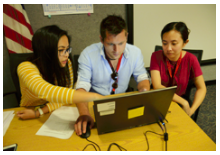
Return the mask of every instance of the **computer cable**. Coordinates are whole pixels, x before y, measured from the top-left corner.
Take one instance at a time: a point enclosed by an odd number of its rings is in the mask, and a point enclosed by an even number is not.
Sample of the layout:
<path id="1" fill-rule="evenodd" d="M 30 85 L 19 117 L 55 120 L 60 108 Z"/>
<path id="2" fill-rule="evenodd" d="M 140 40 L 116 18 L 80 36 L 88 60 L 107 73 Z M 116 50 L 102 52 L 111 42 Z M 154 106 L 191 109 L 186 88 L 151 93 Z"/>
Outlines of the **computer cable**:
<path id="1" fill-rule="evenodd" d="M 165 123 L 162 121 L 162 125 L 163 125 L 165 129 L 164 136 L 165 145 L 165 149 L 167 152 L 167 147 L 168 135 Z"/>
<path id="2" fill-rule="evenodd" d="M 98 150 L 96 148 L 95 146 L 96 145 L 98 147 L 99 151 L 101 151 L 101 149 L 100 148 L 99 145 L 95 143 L 95 142 L 88 140 L 88 138 L 85 138 L 89 142 L 93 143 L 93 144 L 88 144 L 88 145 L 86 145 L 86 147 L 83 149 L 83 152 L 87 148 L 87 146 L 92 145 L 95 148 L 96 151 Z M 95 145 L 94 144 L 95 144 Z"/>
<path id="3" fill-rule="evenodd" d="M 145 139 L 146 137 L 147 147 L 147 152 L 149 149 L 149 143 L 147 138 L 147 134 L 148 132 L 156 134 L 164 137 L 165 145 L 165 151 L 167 151 L 167 147 L 168 135 L 167 131 L 166 126 L 162 119 L 161 118 L 159 122 L 157 122 L 160 127 L 164 133 L 165 134 L 159 134 L 155 132 L 151 131 L 147 131 L 144 133 Z M 166 121 L 168 122 L 167 119 Z M 162 127 L 161 125 L 162 123 Z"/>
<path id="4" fill-rule="evenodd" d="M 163 136 L 163 134 L 159 134 L 155 132 L 151 131 L 146 131 L 144 134 L 147 144 L 147 150 L 145 151 L 149 151 L 149 143 L 147 137 L 147 133 L 150 132 L 158 135 Z"/>
<path id="5" fill-rule="evenodd" d="M 93 146 L 96 151 L 97 151 L 96 147 L 92 144 L 90 144 L 86 145 L 86 146 L 82 151 L 84 151 L 87 147 L 87 146 L 91 145 Z"/>
<path id="6" fill-rule="evenodd" d="M 107 151 L 110 151 L 112 145 L 114 145 L 118 147 L 120 151 L 126 150 L 124 151 L 128 151 L 127 150 L 116 143 L 111 143 L 109 146 Z M 122 150 L 122 149 L 123 149 L 123 150 Z"/>
<path id="7" fill-rule="evenodd" d="M 168 135 L 165 123 L 163 122 L 162 118 L 159 118 L 160 122 L 157 123 L 159 124 L 161 128 L 164 133 L 165 149 L 167 152 L 167 147 Z M 160 124 L 161 122 L 162 126 Z M 164 129 L 162 127 L 163 125 Z"/>

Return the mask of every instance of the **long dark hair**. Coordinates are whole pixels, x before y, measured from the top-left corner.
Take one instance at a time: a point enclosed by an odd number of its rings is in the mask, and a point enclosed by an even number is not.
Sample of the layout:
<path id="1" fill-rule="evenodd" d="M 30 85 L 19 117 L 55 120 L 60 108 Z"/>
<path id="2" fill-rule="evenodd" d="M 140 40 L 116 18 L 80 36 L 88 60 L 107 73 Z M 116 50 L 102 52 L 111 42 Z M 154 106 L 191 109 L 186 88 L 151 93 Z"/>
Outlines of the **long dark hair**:
<path id="1" fill-rule="evenodd" d="M 68 67 L 68 62 L 65 67 L 60 67 L 60 63 L 58 57 L 58 42 L 60 38 L 64 35 L 68 36 L 69 45 L 70 43 L 70 36 L 66 33 L 68 32 L 61 29 L 57 26 L 56 25 L 52 25 L 50 26 L 46 26 L 39 29 L 34 33 L 32 40 L 32 46 L 34 53 L 32 57 L 29 60 L 37 66 L 44 79 L 48 82 L 54 85 L 55 85 L 55 80 L 57 80 L 57 82 L 58 86 L 69 87 L 71 83 L 70 79 L 70 75 Z M 70 55 L 69 58 L 72 62 L 71 56 Z"/>
<path id="2" fill-rule="evenodd" d="M 172 30 L 178 30 L 176 31 L 180 32 L 181 35 L 184 42 L 185 43 L 187 41 L 190 31 L 184 22 L 172 22 L 170 23 L 169 23 L 165 26 L 161 32 L 161 39 L 163 39 L 163 34 Z"/>

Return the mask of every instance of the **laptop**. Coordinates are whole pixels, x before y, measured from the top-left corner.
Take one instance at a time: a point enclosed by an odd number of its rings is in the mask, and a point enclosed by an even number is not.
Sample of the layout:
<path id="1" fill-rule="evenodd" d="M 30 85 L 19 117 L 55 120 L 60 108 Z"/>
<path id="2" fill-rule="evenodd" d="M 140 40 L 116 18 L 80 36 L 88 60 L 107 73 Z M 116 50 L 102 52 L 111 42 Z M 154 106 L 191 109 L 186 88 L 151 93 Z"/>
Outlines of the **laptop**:
<path id="1" fill-rule="evenodd" d="M 164 120 L 168 111 L 170 105 L 174 94 L 176 90 L 177 86 L 172 86 L 174 87 L 169 87 L 161 89 L 154 90 L 143 92 L 139 92 L 132 94 L 128 94 L 117 96 L 111 96 L 107 98 L 103 99 L 95 100 L 94 103 L 94 112 L 98 134 L 103 134 L 140 126 L 146 125 L 158 122 L 160 119 Z"/>

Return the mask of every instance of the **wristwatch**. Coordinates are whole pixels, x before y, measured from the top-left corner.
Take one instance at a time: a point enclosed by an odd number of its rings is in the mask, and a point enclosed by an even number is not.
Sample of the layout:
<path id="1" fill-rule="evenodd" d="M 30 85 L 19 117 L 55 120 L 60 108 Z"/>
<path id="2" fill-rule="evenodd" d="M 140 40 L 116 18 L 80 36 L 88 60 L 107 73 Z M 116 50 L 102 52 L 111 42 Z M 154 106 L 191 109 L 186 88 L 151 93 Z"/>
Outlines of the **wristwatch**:
<path id="1" fill-rule="evenodd" d="M 42 109 L 41 110 L 40 106 L 36 107 L 35 108 L 35 118 L 36 116 L 36 112 L 38 109 L 39 113 L 39 117 L 41 117 L 44 113 Z"/>
<path id="2" fill-rule="evenodd" d="M 42 109 L 40 108 L 38 108 L 38 109 L 40 116 L 40 117 L 44 114 Z"/>

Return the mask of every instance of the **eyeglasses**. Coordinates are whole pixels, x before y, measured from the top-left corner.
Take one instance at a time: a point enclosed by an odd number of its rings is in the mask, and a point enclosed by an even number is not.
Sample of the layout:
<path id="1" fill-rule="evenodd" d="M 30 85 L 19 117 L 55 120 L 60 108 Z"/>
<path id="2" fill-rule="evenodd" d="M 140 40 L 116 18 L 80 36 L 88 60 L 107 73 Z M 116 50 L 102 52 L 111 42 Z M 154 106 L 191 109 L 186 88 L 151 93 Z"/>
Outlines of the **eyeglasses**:
<path id="1" fill-rule="evenodd" d="M 112 85 L 113 89 L 111 93 L 111 94 L 115 94 L 115 89 L 118 88 L 117 80 L 118 78 L 118 73 L 117 72 L 114 72 L 111 74 L 111 78 L 115 81 Z"/>
<path id="2" fill-rule="evenodd" d="M 70 54 L 72 50 L 71 46 L 70 48 L 69 48 L 65 50 L 66 49 L 60 50 L 58 50 L 60 56 L 65 56 L 67 52 L 69 54 Z"/>

